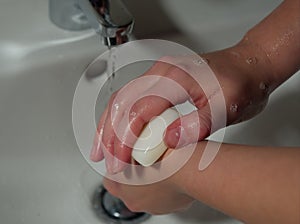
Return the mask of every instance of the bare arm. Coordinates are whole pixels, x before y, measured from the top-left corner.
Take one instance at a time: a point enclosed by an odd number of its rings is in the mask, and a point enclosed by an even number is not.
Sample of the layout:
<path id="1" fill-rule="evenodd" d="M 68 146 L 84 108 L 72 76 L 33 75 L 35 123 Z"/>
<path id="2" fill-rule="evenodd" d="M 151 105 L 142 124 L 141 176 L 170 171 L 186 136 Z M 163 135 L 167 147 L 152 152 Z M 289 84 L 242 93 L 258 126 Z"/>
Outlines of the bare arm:
<path id="1" fill-rule="evenodd" d="M 300 206 L 300 148 L 284 148 L 258 147 L 228 144 L 222 144 L 218 155 L 210 166 L 203 171 L 198 171 L 198 165 L 206 144 L 206 142 L 200 142 L 190 160 L 175 174 L 169 178 L 153 184 L 141 186 L 125 185 L 104 179 L 104 185 L 112 194 L 122 199 L 125 203 L 132 211 L 141 212 L 148 212 L 154 214 L 163 214 L 177 211 L 187 207 L 196 199 L 246 223 L 269 223 L 278 224 L 285 223 L 298 224 L 300 220 L 299 212 Z"/>
<path id="2" fill-rule="evenodd" d="M 239 145 L 223 144 L 217 157 L 213 163 L 205 170 L 201 172 L 197 169 L 199 161 L 206 142 L 201 142 L 192 158 L 180 172 L 174 176 L 174 182 L 190 196 L 222 211 L 247 223 L 299 223 L 300 219 L 299 215 L 300 203 L 300 148 L 276 148 L 245 146 Z"/>
<path id="3" fill-rule="evenodd" d="M 266 66 L 265 71 L 272 71 L 269 78 L 273 88 L 275 88 L 300 69 L 300 0 L 286 0 L 267 17 L 248 32 L 242 42 L 243 43 L 257 45 L 264 53 L 269 62 Z"/>
<path id="4" fill-rule="evenodd" d="M 223 144 L 217 156 L 211 165 L 203 171 L 198 171 L 198 164 L 205 146 L 206 142 L 200 142 L 191 159 L 181 170 L 171 177 L 158 183 L 144 186 L 134 186 L 124 185 L 105 180 L 106 188 L 120 198 L 134 211 L 145 211 L 156 214 L 172 212 L 187 206 L 195 199 L 199 200 L 247 223 L 300 223 L 300 148 L 283 148 L 257 147 L 227 144 Z M 208 59 L 219 80 L 224 87 L 224 92 L 227 102 L 241 98 L 238 104 L 243 105 L 243 100 L 248 97 L 256 100 L 257 104 L 265 101 L 269 94 L 298 70 L 300 65 L 300 0 L 286 0 L 270 15 L 247 33 L 241 42 L 230 48 L 205 55 Z M 243 115 L 234 116 L 228 113 L 228 125 L 239 120 Z M 261 82 L 266 84 L 269 91 L 263 94 L 258 87 Z M 166 133 L 166 142 L 174 146 L 173 135 Z M 238 84 L 247 83 L 237 88 L 232 88 Z M 246 93 L 232 90 L 242 90 L 246 89 Z M 245 114 L 246 110 L 240 109 Z"/>
<path id="5" fill-rule="evenodd" d="M 214 93 L 223 94 L 226 104 L 227 125 L 240 122 L 254 116 L 262 110 L 266 104 L 270 93 L 291 76 L 299 69 L 300 63 L 300 0 L 286 0 L 266 18 L 247 33 L 241 42 L 234 46 L 224 50 L 203 55 L 209 60 L 209 64 L 222 88 L 216 92 L 213 88 L 205 94 L 191 76 L 183 71 L 167 63 L 158 62 L 142 76 L 149 76 L 155 74 L 173 80 L 183 87 L 190 96 L 198 110 L 191 115 L 187 115 L 173 122 L 167 129 L 164 141 L 170 148 L 179 147 L 192 142 L 201 141 L 211 133 L 211 121 L 209 111 L 208 97 L 212 103 Z M 112 97 L 109 105 L 100 120 L 95 139 L 95 146 L 92 151 L 91 158 L 95 162 L 103 159 L 105 150 L 119 160 L 130 163 L 131 159 L 131 149 L 117 137 L 110 118 L 111 106 L 114 98 Z M 171 106 L 170 102 L 159 97 L 145 97 L 137 102 L 129 111 L 137 116 L 130 118 L 130 128 L 126 128 L 120 135 L 122 140 L 129 136 L 130 129 L 137 137 L 144 126 L 152 117 L 156 116 Z M 127 102 L 136 101 L 124 94 L 120 99 L 121 100 L 117 115 L 121 117 L 128 108 Z M 113 166 L 114 162 L 106 156 L 107 169 L 111 173 L 123 171 L 124 166 Z M 199 118 L 202 128 L 197 125 L 188 125 L 195 122 L 195 115 Z M 233 104 L 239 107 L 234 113 L 229 109 Z M 193 135 L 195 128 L 199 128 L 199 136 Z M 187 56 L 187 61 L 192 61 Z M 178 142 L 179 136 L 182 142 Z M 178 99 L 173 99 L 176 103 Z"/>

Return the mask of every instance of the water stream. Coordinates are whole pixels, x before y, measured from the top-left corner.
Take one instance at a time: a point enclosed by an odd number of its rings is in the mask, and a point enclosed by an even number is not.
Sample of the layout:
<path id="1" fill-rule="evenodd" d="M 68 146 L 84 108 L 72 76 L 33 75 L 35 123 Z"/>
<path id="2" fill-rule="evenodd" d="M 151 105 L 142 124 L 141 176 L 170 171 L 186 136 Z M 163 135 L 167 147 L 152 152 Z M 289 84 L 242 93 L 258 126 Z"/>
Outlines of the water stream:
<path id="1" fill-rule="evenodd" d="M 107 66 L 108 89 L 108 91 L 109 97 L 113 92 L 113 81 L 115 77 L 116 73 L 115 69 L 116 69 L 117 51 L 117 47 L 109 46 L 108 45 L 109 55 Z"/>

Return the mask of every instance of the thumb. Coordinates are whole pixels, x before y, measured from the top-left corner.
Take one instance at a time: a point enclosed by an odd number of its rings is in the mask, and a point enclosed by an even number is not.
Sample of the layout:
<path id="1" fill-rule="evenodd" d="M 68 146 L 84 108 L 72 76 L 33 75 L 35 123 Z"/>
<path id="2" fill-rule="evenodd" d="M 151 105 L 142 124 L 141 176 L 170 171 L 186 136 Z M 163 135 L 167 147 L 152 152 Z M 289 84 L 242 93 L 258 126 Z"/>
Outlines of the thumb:
<path id="1" fill-rule="evenodd" d="M 165 134 L 164 139 L 165 144 L 170 148 L 179 148 L 189 144 L 197 142 L 209 136 L 211 132 L 211 117 L 209 105 L 206 106 L 198 110 L 192 112 L 186 115 L 179 118 L 167 127 Z"/>

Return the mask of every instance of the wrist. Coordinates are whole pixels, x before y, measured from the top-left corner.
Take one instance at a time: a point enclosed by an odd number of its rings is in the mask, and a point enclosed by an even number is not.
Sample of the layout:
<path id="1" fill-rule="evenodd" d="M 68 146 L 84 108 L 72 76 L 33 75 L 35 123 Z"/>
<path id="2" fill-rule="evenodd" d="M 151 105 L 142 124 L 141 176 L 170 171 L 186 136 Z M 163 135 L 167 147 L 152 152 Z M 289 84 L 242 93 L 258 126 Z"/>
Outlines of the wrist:
<path id="1" fill-rule="evenodd" d="M 269 72 L 268 76 L 270 83 L 270 90 L 272 91 L 288 79 L 300 69 L 299 56 L 300 58 L 300 44 L 299 40 L 300 36 L 300 16 L 299 12 L 300 6 L 299 1 L 295 1 L 284 1 L 269 15 L 263 20 L 247 32 L 240 44 L 249 45 L 256 51 L 264 57 L 267 63 L 264 72 Z"/>
<path id="2" fill-rule="evenodd" d="M 262 110 L 268 101 L 269 95 L 273 89 L 272 78 L 271 80 L 272 74 L 268 69 L 269 63 L 261 50 L 256 49 L 260 47 L 246 41 L 242 41 L 234 46 L 223 50 L 206 54 L 201 57 L 208 59 L 210 68 L 211 68 L 219 81 L 222 93 L 225 98 L 227 109 L 227 123 L 228 125 L 246 120 L 254 116 Z M 239 110 L 232 112 L 230 109 L 232 105 L 238 105 Z"/>
<path id="3" fill-rule="evenodd" d="M 254 35 L 252 35 L 252 31 L 251 29 L 235 47 L 236 47 L 243 57 L 243 60 L 247 63 L 244 63 L 243 69 L 251 74 L 252 78 L 257 81 L 256 84 L 264 83 L 266 88 L 268 88 L 267 94 L 272 93 L 282 82 L 281 77 L 277 74 L 272 62 L 264 48 L 257 37 Z"/>
<path id="4" fill-rule="evenodd" d="M 197 197 L 197 194 L 201 194 L 202 190 L 202 186 L 206 186 L 205 185 L 204 183 L 200 184 L 198 183 L 202 182 L 201 177 L 201 175 L 198 175 L 199 170 L 198 167 L 201 157 L 207 143 L 206 141 L 200 141 L 202 142 L 198 142 L 195 150 L 190 158 L 183 167 L 182 167 L 172 176 L 169 179 L 172 185 L 177 191 L 178 192 L 194 199 L 194 200 L 198 199 L 198 200 L 202 197 Z M 194 187 L 197 186 L 196 188 Z"/>

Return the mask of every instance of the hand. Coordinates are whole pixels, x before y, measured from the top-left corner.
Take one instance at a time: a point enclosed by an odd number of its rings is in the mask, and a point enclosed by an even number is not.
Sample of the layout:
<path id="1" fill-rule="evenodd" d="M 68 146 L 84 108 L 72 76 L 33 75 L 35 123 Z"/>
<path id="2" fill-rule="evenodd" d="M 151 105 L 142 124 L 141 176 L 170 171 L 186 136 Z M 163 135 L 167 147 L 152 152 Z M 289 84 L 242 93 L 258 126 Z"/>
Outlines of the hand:
<path id="1" fill-rule="evenodd" d="M 231 144 L 222 144 L 219 153 L 214 162 L 208 168 L 201 172 L 198 169 L 198 164 L 207 144 L 206 140 L 197 143 L 197 148 L 193 153 L 188 162 L 177 172 L 165 180 L 148 185 L 138 186 L 126 185 L 104 179 L 104 185 L 109 192 L 120 199 L 127 205 L 130 210 L 137 212 L 147 212 L 153 214 L 163 214 L 181 210 L 189 207 L 192 203 L 194 199 L 202 202 L 209 206 L 221 211 L 246 223 L 299 223 L 299 199 L 298 201 L 300 181 L 299 174 L 299 169 L 300 147 L 272 147 L 250 146 Z M 210 144 L 216 144 L 211 141 Z"/>
<path id="2" fill-rule="evenodd" d="M 126 88 L 122 88 L 112 96 L 108 106 L 100 119 L 91 156 L 92 161 L 101 161 L 105 156 L 108 173 L 115 173 L 123 170 L 125 165 L 131 161 L 131 147 L 147 122 L 171 106 L 190 100 L 196 106 L 197 110 L 174 121 L 166 130 L 164 141 L 171 148 L 181 147 L 190 143 L 202 140 L 218 129 L 224 126 L 243 121 L 254 116 L 264 108 L 272 87 L 268 78 L 270 74 L 265 74 L 267 63 L 267 59 L 257 46 L 250 44 L 246 38 L 236 46 L 217 52 L 210 53 L 202 56 L 208 60 L 209 65 L 218 80 L 219 85 L 207 81 L 205 70 L 198 74 L 202 85 L 202 88 L 187 71 L 196 69 L 190 62 L 194 60 L 188 56 L 184 57 L 167 57 L 155 63 L 142 77 L 150 78 L 150 81 L 142 85 L 136 80 L 130 83 Z M 221 125 L 217 124 L 212 128 L 210 104 L 218 106 L 215 102 L 218 96 L 224 96 L 226 105 L 226 116 L 227 122 Z M 168 88 L 163 78 L 174 81 L 185 90 L 187 94 L 180 92 L 178 88 Z M 169 100 L 153 95 L 153 92 L 166 94 Z M 128 114 L 130 123 L 123 122 Z M 225 108 L 212 108 L 220 111 Z M 136 98 L 142 95 L 146 96 L 141 99 Z"/>
<path id="3" fill-rule="evenodd" d="M 121 199 L 130 210 L 134 212 L 146 212 L 154 215 L 165 214 L 174 212 L 184 210 L 190 207 L 194 200 L 194 199 L 183 193 L 178 186 L 174 183 L 173 177 L 164 180 L 153 184 L 140 186 L 122 184 L 112 181 L 108 179 L 104 178 L 103 183 L 105 187 L 110 193 L 116 197 Z"/>

